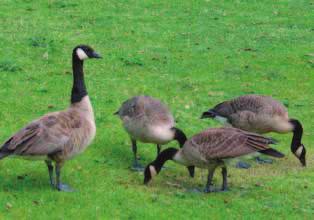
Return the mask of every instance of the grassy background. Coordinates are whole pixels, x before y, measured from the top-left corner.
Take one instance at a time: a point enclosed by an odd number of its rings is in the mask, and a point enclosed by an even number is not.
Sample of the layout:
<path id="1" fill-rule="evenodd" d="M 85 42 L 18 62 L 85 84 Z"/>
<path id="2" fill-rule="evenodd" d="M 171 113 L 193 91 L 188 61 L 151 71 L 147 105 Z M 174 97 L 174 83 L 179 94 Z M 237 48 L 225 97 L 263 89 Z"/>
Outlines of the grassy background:
<path id="1" fill-rule="evenodd" d="M 50 189 L 48 182 L 48 173 L 43 162 L 32 162 L 15 159 L 7 159 L 0 162 L 0 218 L 48 218 L 55 219 L 72 218 L 83 219 L 90 218 L 153 219 L 240 218 L 246 219 L 259 218 L 312 218 L 314 213 L 313 132 L 314 56 L 313 1 L 298 0 L 262 1 L 237 0 L 173 1 L 116 1 L 96 0 L 92 2 L 82 1 L 42 0 L 1 0 L 0 21 L 0 97 L 0 140 L 4 140 L 28 122 L 47 112 L 67 108 L 72 83 L 71 66 L 71 51 L 74 46 L 83 43 L 92 45 L 105 59 L 86 62 L 85 68 L 87 87 L 95 109 L 97 128 L 97 138 L 85 153 L 67 163 L 63 171 L 63 180 L 78 190 L 74 193 L 60 193 Z M 271 95 L 288 106 L 290 116 L 300 119 L 304 125 L 304 142 L 308 150 L 308 167 L 303 169 L 290 151 L 291 134 L 283 135 L 270 134 L 280 140 L 279 149 L 287 154 L 286 158 L 271 165 L 256 165 L 250 170 L 229 169 L 231 191 L 225 193 L 203 194 L 188 193 L 188 189 L 206 184 L 206 171 L 197 169 L 196 179 L 189 179 L 185 168 L 172 162 L 167 163 L 170 168 L 160 174 L 148 188 L 142 185 L 143 175 L 129 170 L 132 158 L 129 140 L 118 119 L 112 114 L 126 98 L 140 94 L 151 95 L 167 103 L 178 121 L 178 126 L 190 136 L 208 127 L 220 126 L 216 122 L 198 120 L 201 112 L 223 100 L 250 93 Z M 139 144 L 139 152 L 145 164 L 155 157 L 155 146 Z M 221 184 L 220 172 L 216 173 L 215 184 Z"/>

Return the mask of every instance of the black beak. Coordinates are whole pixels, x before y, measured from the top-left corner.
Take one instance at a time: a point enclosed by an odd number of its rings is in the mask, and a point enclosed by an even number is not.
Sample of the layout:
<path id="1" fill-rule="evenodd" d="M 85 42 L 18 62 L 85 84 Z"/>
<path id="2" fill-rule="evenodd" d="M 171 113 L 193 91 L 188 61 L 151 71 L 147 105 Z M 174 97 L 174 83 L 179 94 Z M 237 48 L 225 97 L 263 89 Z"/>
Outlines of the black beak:
<path id="1" fill-rule="evenodd" d="M 103 57 L 97 53 L 95 51 L 93 52 L 92 53 L 91 58 L 97 58 L 98 59 Z"/>
<path id="2" fill-rule="evenodd" d="M 209 118 L 213 118 L 217 115 L 212 111 L 210 110 L 206 112 L 203 112 L 203 113 L 200 118 L 200 119 Z"/>
<path id="3" fill-rule="evenodd" d="M 187 167 L 189 172 L 191 178 L 192 177 L 193 179 L 195 172 L 195 167 L 193 166 L 189 166 Z"/>

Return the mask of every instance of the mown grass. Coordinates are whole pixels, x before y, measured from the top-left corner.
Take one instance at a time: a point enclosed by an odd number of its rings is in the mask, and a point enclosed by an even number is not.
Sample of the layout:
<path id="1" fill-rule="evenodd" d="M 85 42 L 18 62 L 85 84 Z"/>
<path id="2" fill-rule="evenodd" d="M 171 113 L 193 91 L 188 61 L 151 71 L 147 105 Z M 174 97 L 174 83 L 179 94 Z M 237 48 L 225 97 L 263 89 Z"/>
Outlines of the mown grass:
<path id="1" fill-rule="evenodd" d="M 105 57 L 100 61 L 88 61 L 85 66 L 87 87 L 95 110 L 98 136 L 88 150 L 80 156 L 67 163 L 63 171 L 63 179 L 78 191 L 73 193 L 59 193 L 49 187 L 47 170 L 43 163 L 12 159 L 3 160 L 0 164 L 0 218 L 83 219 L 89 218 L 108 219 L 189 219 L 193 218 L 234 219 L 297 218 L 311 219 L 314 213 L 313 132 L 313 110 L 314 76 L 313 2 L 304 0 L 258 1 L 220 1 L 216 0 L 196 1 L 110 1 L 98 0 L 91 2 L 81 0 L 73 1 L 52 0 L 46 1 L 24 0 L 2 0 L 0 14 L 0 79 L 0 140 L 4 140 L 28 122 L 47 112 L 67 108 L 72 81 L 70 53 L 73 47 L 82 43 L 90 44 Z M 184 167 L 168 162 L 169 169 L 163 171 L 148 188 L 142 185 L 143 175 L 129 170 L 132 158 L 129 140 L 118 119 L 112 115 L 122 101 L 134 95 L 145 94 L 159 98 L 169 105 L 182 129 L 190 136 L 208 127 L 221 126 L 215 122 L 198 120 L 201 112 L 223 100 L 248 93 L 266 94 L 284 102 L 288 106 L 290 115 L 301 120 L 304 125 L 304 142 L 308 150 L 308 167 L 303 169 L 289 151 L 291 134 L 284 135 L 270 134 L 280 141 L 278 148 L 287 154 L 286 158 L 271 165 L 256 165 L 250 170 L 229 169 L 231 191 L 225 193 L 199 194 L 188 192 L 190 188 L 203 186 L 206 179 L 206 171 L 197 170 L 196 178 L 190 180 Z M 145 165 L 155 157 L 155 145 L 139 144 L 139 152 Z M 218 171 L 214 183 L 220 184 L 221 179 Z M 175 142 L 167 146 L 176 146 Z"/>

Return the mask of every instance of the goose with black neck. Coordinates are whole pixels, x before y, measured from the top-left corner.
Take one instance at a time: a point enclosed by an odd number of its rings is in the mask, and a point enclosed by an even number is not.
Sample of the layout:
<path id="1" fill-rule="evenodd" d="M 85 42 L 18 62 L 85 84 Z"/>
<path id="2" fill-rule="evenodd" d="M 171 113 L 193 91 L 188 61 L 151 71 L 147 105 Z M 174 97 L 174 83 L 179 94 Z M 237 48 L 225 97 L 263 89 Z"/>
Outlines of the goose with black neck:
<path id="1" fill-rule="evenodd" d="M 76 155 L 84 151 L 94 138 L 96 133 L 96 129 L 93 110 L 85 85 L 83 67 L 84 60 L 91 58 L 101 58 L 99 54 L 94 51 L 90 46 L 84 45 L 79 45 L 73 49 L 72 57 L 73 79 L 73 84 L 71 96 L 71 103 L 68 109 L 62 111 L 49 113 L 31 122 L 5 141 L 0 150 L 0 159 L 11 156 L 18 156 L 24 158 L 36 160 L 39 159 L 44 160 L 48 168 L 49 178 L 51 186 L 60 191 L 73 191 L 69 186 L 61 183 L 61 169 L 66 161 L 72 158 Z M 56 177 L 54 179 L 54 168 Z"/>
<path id="2" fill-rule="evenodd" d="M 153 143 L 157 145 L 157 157 L 159 154 L 161 149 L 161 145 L 165 144 L 173 140 L 177 140 L 181 148 L 187 139 L 183 131 L 176 127 L 175 126 L 175 121 L 173 116 L 166 105 L 164 105 L 161 101 L 149 96 L 136 96 L 124 101 L 118 111 L 114 113 L 114 114 L 119 116 L 122 121 L 124 128 L 129 135 L 131 140 L 133 153 L 134 157 L 134 161 L 132 169 L 138 171 L 143 171 L 143 167 L 139 164 L 137 156 L 137 141 L 140 141 L 144 143 Z M 194 175 L 194 167 L 188 167 L 189 172 L 191 177 L 195 176 Z"/>
<path id="3" fill-rule="evenodd" d="M 283 157 L 283 154 L 268 146 L 275 143 L 273 139 L 269 138 L 253 133 L 246 132 L 242 130 L 234 128 L 210 128 L 194 136 L 185 142 L 184 146 L 180 149 L 168 148 L 161 152 L 154 161 L 147 165 L 144 172 L 144 184 L 148 184 L 154 176 L 156 176 L 161 170 L 161 168 L 169 159 L 188 167 L 193 167 L 195 166 L 204 169 L 208 169 L 208 177 L 206 186 L 204 192 L 213 192 L 212 180 L 215 169 L 221 167 L 222 171 L 223 182 L 221 190 L 225 191 L 228 189 L 227 180 L 227 166 L 230 159 L 256 152 L 279 158 Z"/>
<path id="4" fill-rule="evenodd" d="M 290 118 L 287 110 L 283 104 L 269 96 L 257 95 L 250 94 L 242 96 L 229 100 L 220 103 L 202 114 L 201 118 L 211 118 L 226 122 L 236 128 L 242 129 L 246 131 L 255 132 L 261 134 L 272 132 L 283 133 L 293 132 L 293 137 L 290 146 L 291 151 L 299 160 L 302 166 L 306 167 L 306 149 L 302 142 L 303 128 L 301 123 L 299 120 Z M 245 167 L 249 167 L 248 163 Z"/>

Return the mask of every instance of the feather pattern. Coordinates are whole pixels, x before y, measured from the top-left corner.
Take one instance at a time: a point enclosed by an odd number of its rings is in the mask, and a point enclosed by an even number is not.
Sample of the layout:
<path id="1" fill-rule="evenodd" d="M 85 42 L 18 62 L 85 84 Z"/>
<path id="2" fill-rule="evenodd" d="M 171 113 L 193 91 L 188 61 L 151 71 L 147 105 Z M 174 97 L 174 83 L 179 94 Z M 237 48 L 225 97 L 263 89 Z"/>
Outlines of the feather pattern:
<path id="1" fill-rule="evenodd" d="M 168 142 L 173 139 L 174 135 L 173 131 L 170 129 L 175 126 L 175 122 L 173 117 L 168 108 L 158 100 L 148 96 L 136 96 L 124 102 L 120 108 L 117 112 L 123 123 L 124 128 L 130 135 L 132 137 L 143 142 L 150 142 L 154 143 L 163 144 Z"/>
<path id="2" fill-rule="evenodd" d="M 58 159 L 61 160 L 69 159 L 76 154 L 82 152 L 95 136 L 96 126 L 95 128 L 94 118 L 90 103 L 88 96 L 87 96 L 78 104 L 73 105 L 67 110 L 58 112 L 50 113 L 30 123 L 8 139 L 3 145 L 0 151 L 2 154 L 24 156 L 46 156 L 58 153 Z"/>
<path id="3" fill-rule="evenodd" d="M 196 135 L 191 138 L 184 144 L 183 148 L 179 150 L 180 158 L 188 165 L 193 165 L 201 167 L 205 167 L 209 164 L 213 164 L 213 161 L 233 158 L 241 156 L 255 152 L 271 149 L 268 145 L 275 142 L 271 139 L 257 134 L 243 131 L 239 129 L 233 128 L 210 128 Z"/>
<path id="4" fill-rule="evenodd" d="M 285 133 L 291 131 L 293 128 L 289 121 L 288 113 L 286 108 L 279 102 L 275 100 L 268 96 L 252 95 L 244 95 L 246 96 L 241 96 L 232 100 L 223 102 L 215 106 L 212 110 L 218 115 L 227 118 L 229 123 L 233 126 L 244 130 L 254 132 L 261 133 L 265 133 L 273 131 Z"/>

